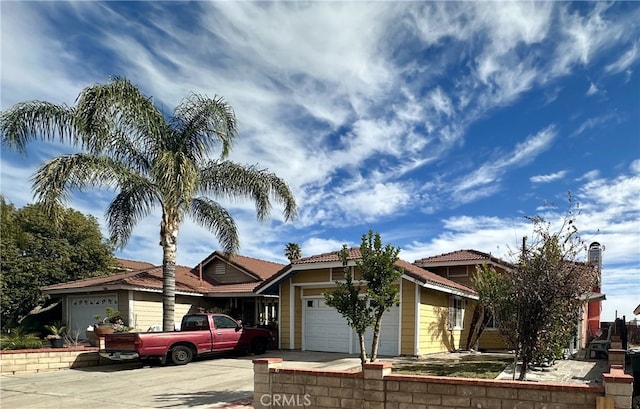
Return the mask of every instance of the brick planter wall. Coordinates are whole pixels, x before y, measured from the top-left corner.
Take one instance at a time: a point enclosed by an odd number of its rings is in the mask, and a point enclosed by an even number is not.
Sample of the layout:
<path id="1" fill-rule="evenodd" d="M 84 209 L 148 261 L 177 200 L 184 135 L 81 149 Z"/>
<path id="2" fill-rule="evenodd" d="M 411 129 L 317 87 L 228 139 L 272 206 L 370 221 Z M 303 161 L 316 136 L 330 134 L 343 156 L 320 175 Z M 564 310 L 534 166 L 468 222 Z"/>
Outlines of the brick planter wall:
<path id="1" fill-rule="evenodd" d="M 110 364 L 111 361 L 100 358 L 98 354 L 98 348 L 92 347 L 70 347 L 68 348 L 44 348 L 36 350 L 20 350 L 0 351 L 0 373 L 5 374 L 30 373 L 59 370 L 73 368 L 78 368 Z"/>
<path id="2" fill-rule="evenodd" d="M 381 409 L 444 409 L 449 408 L 504 409 L 596 409 L 598 400 L 607 399 L 615 400 L 615 409 L 631 408 L 630 401 L 619 396 L 632 395 L 627 385 L 628 379 L 624 378 L 616 371 L 614 376 L 605 377 L 605 386 L 590 386 L 582 384 L 539 383 L 518 381 L 471 379 L 446 377 L 404 375 L 392 374 L 390 361 L 366 364 L 363 372 L 292 369 L 282 369 L 282 358 L 254 359 L 254 409 L 261 409 L 283 407 L 308 407 L 317 409 L 350 408 Z"/>

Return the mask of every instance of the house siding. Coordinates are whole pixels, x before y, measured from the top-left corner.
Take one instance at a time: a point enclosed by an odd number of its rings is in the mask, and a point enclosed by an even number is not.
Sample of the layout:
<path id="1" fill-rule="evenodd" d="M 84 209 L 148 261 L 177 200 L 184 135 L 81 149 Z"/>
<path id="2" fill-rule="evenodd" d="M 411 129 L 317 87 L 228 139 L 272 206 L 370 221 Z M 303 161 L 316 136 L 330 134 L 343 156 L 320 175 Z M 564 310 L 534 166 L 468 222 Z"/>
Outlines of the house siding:
<path id="1" fill-rule="evenodd" d="M 447 294 L 432 290 L 423 288 L 421 289 L 420 310 L 420 325 L 419 348 L 419 355 L 450 351 L 454 349 L 454 335 L 448 328 L 448 319 L 449 297 Z"/>
<path id="2" fill-rule="evenodd" d="M 291 280 L 289 279 L 281 284 L 279 288 L 279 305 L 280 311 L 279 316 L 280 320 L 279 323 L 280 335 L 279 337 L 281 349 L 293 349 L 293 347 L 290 343 L 290 298 Z"/>
<path id="3" fill-rule="evenodd" d="M 416 291 L 414 283 L 406 280 L 403 280 L 401 287 L 401 330 L 400 351 L 401 355 L 415 355 L 415 333 L 416 301 Z"/>
<path id="4" fill-rule="evenodd" d="M 224 284 L 251 282 L 255 282 L 256 280 L 244 272 L 224 261 L 218 259 L 208 265 L 203 271 L 203 276 L 207 278 L 209 281 Z M 224 271 L 224 274 L 216 274 L 216 271 Z"/>
<path id="5" fill-rule="evenodd" d="M 146 331 L 153 325 L 162 325 L 162 294 L 156 293 L 144 293 L 136 292 L 134 295 L 133 305 L 134 315 L 134 322 L 128 325 L 134 327 L 136 331 Z M 196 301 L 183 296 L 177 296 L 175 301 L 174 320 L 178 325 L 181 321 L 183 316 L 193 311 Z"/>

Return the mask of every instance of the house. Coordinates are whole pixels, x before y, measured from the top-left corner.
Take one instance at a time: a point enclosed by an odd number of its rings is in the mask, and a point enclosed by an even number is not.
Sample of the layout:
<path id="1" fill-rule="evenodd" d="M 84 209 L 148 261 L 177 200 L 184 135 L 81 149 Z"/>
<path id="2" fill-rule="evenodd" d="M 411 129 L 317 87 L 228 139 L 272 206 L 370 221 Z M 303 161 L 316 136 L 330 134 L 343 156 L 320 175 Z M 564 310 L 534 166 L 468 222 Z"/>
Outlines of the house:
<path id="1" fill-rule="evenodd" d="M 484 264 L 489 265 L 499 272 L 508 273 L 516 269 L 515 265 L 495 257 L 487 253 L 469 249 L 455 251 L 439 255 L 416 260 L 414 264 L 441 276 L 468 286 L 474 288 L 472 277 L 477 268 Z M 600 293 L 599 286 L 594 287 L 592 292 L 581 297 L 583 302 L 576 327 L 574 340 L 566 348 L 571 355 L 578 349 L 584 349 L 588 341 L 594 337 L 592 333 L 594 325 L 600 326 L 600 302 L 606 299 L 605 295 Z M 479 341 L 478 349 L 505 349 L 506 345 L 497 328 L 496 321 L 492 320 L 483 333 Z M 589 256 L 591 264 L 596 264 L 599 272 L 601 267 L 597 264 L 601 258 L 601 254 L 594 253 L 595 247 L 592 243 Z M 601 251 L 598 242 L 598 246 L 597 250 Z M 468 306 L 472 308 L 473 304 Z"/>
<path id="2" fill-rule="evenodd" d="M 253 291 L 257 286 L 283 268 L 285 265 L 238 255 L 230 257 L 225 253 L 216 250 L 195 267 L 176 266 L 176 295 L 174 320 L 179 324 L 183 315 L 201 310 L 225 312 L 247 324 L 259 324 L 260 320 L 266 323 L 277 319 L 277 297 L 266 295 L 257 295 Z M 120 260 L 121 272 L 111 275 L 90 278 L 43 287 L 43 292 L 62 301 L 62 317 L 70 331 L 78 331 L 82 339 L 88 325 L 94 323 L 96 315 L 106 316 L 107 307 L 118 310 L 129 326 L 138 331 L 145 331 L 153 326 L 162 324 L 162 266 L 128 260 Z"/>
<path id="3" fill-rule="evenodd" d="M 465 306 L 478 298 L 475 291 L 467 285 L 452 280 L 402 260 L 397 260 L 396 266 L 404 271 L 399 282 L 400 302 L 384 314 L 379 347 L 379 355 L 420 355 L 458 349 L 472 311 Z M 344 269 L 338 250 L 295 260 L 289 265 L 257 287 L 256 292 L 262 295 L 279 295 L 279 348 L 286 349 L 354 353 L 359 352 L 357 335 L 351 330 L 346 321 L 335 309 L 326 305 L 324 301 L 323 292 L 336 286 L 334 281 L 344 279 Z M 352 269 L 354 281 L 358 282 L 360 276 L 355 262 L 362 257 L 359 248 L 350 248 L 348 252 L 348 267 Z M 366 336 L 366 343 L 370 345 L 372 336 L 369 332 Z"/>
<path id="4" fill-rule="evenodd" d="M 440 276 L 464 285 L 470 288 L 474 288 L 473 275 L 477 268 L 485 264 L 493 268 L 498 272 L 507 273 L 515 270 L 516 266 L 499 258 L 492 256 L 491 254 L 471 249 L 464 249 L 424 258 L 414 261 L 415 265 L 428 270 Z M 495 319 L 492 319 L 485 329 L 479 341 L 478 346 L 479 350 L 498 349 L 505 349 L 506 345 L 499 332 Z M 471 312 L 475 306 L 475 301 L 467 305 Z M 462 349 L 466 346 L 466 337 L 461 344 Z"/>

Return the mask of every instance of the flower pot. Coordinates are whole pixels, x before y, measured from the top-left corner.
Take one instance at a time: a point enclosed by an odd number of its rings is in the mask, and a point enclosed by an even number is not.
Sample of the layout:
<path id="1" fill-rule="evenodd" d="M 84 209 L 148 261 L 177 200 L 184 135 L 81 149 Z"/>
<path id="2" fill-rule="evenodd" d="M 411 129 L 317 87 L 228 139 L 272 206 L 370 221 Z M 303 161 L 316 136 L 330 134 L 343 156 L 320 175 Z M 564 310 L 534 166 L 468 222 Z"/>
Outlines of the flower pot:
<path id="1" fill-rule="evenodd" d="M 51 347 L 54 348 L 63 348 L 64 346 L 64 339 L 62 338 L 53 338 L 49 339 Z"/>
<path id="2" fill-rule="evenodd" d="M 110 324 L 97 324 L 94 328 L 95 335 L 98 337 L 102 337 L 107 334 L 112 334 L 114 331 L 113 325 L 109 323 Z"/>

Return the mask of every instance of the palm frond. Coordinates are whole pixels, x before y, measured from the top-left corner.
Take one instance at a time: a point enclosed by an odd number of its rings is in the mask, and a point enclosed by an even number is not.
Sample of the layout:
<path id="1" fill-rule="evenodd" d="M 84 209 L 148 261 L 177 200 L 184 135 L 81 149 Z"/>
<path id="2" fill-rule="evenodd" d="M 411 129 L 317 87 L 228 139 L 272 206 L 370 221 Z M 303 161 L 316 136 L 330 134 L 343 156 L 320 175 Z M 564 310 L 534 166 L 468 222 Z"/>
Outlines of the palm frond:
<path id="1" fill-rule="evenodd" d="M 154 151 L 161 144 L 160 140 L 167 132 L 167 124 L 163 115 L 153 104 L 152 100 L 141 93 L 140 89 L 127 80 L 119 77 L 113 77 L 105 84 L 95 84 L 82 90 L 76 101 L 77 125 L 85 136 L 85 146 L 93 153 L 108 151 L 117 156 L 126 155 L 130 150 L 131 144 L 135 144 L 137 152 Z M 129 145 L 126 150 L 121 150 L 123 144 L 114 142 L 122 142 L 123 138 L 129 139 Z"/>
<path id="2" fill-rule="evenodd" d="M 198 197 L 193 199 L 191 206 L 191 210 L 189 214 L 193 220 L 213 233 L 217 238 L 224 251 L 231 254 L 237 254 L 239 247 L 239 240 L 237 228 L 235 222 L 230 214 L 221 205 L 214 201 L 207 198 Z"/>
<path id="3" fill-rule="evenodd" d="M 139 221 L 148 216 L 156 203 L 155 187 L 146 180 L 142 178 L 131 179 L 120 191 L 108 207 L 106 213 L 111 239 L 120 249 L 127 243 L 131 236 L 133 230 Z"/>
<path id="4" fill-rule="evenodd" d="M 237 123 L 235 114 L 231 106 L 220 96 L 210 98 L 196 94 L 191 94 L 175 109 L 171 124 L 172 128 L 180 135 L 180 143 L 184 145 L 184 152 L 194 155 L 193 159 L 197 162 L 205 159 L 209 151 L 217 144 L 221 144 L 221 158 L 226 158 L 231 150 L 233 140 L 237 134 Z"/>
<path id="5" fill-rule="evenodd" d="M 58 156 L 42 164 L 31 179 L 35 198 L 44 205 L 45 211 L 53 211 L 55 205 L 63 205 L 72 190 L 84 191 L 90 188 L 116 188 L 128 171 L 125 166 L 108 158 L 82 153 Z"/>
<path id="6" fill-rule="evenodd" d="M 245 166 L 228 161 L 219 162 L 211 161 L 200 171 L 200 186 L 202 191 L 230 199 L 251 198 L 255 203 L 258 220 L 264 220 L 271 212 L 271 203 L 270 199 L 274 199 L 277 203 L 284 203 L 284 217 L 288 220 L 296 216 L 297 208 L 293 195 L 285 181 L 265 169 L 260 169 L 256 166 Z"/>
<path id="7" fill-rule="evenodd" d="M 30 101 L 17 104 L 0 114 L 0 129 L 3 145 L 14 148 L 20 152 L 24 152 L 27 144 L 31 139 L 38 138 L 51 141 L 58 138 L 62 141 L 77 145 L 80 139 L 75 130 L 75 109 L 64 105 L 58 105 L 43 101 Z"/>
<path id="8" fill-rule="evenodd" d="M 156 156 L 152 169 L 154 181 L 157 185 L 163 197 L 165 203 L 165 207 L 178 207 L 182 204 L 188 207 L 198 188 L 198 171 L 194 163 L 188 156 L 181 152 L 161 151 Z"/>

